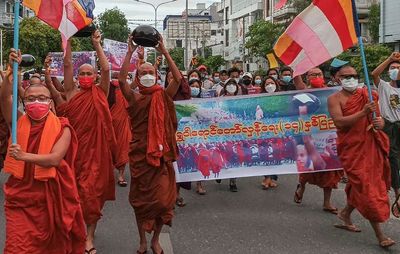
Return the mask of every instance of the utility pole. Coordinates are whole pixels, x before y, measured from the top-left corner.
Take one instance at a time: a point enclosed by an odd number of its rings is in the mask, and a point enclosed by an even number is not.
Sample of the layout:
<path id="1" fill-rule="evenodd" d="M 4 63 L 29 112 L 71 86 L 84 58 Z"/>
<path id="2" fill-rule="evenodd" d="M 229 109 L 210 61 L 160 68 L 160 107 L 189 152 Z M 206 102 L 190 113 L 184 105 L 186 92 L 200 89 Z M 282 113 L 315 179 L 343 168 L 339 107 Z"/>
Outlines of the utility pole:
<path id="1" fill-rule="evenodd" d="M 187 70 L 189 69 L 188 58 L 188 24 L 188 15 L 189 17 L 188 8 L 188 0 L 186 0 L 186 5 L 185 26 L 185 49 L 184 64 L 185 69 Z"/>

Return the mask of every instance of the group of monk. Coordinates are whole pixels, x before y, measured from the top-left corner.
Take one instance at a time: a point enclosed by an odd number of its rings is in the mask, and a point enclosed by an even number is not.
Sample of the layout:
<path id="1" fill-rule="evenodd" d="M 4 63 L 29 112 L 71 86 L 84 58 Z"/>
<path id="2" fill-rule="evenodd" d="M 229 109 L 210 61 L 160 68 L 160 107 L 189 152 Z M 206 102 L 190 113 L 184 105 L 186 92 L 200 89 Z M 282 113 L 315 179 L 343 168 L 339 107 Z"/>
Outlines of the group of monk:
<path id="1" fill-rule="evenodd" d="M 0 163 L 4 163 L 4 172 L 11 174 L 4 187 L 5 198 L 6 238 L 4 253 L 95 254 L 94 238 L 97 224 L 102 216 L 102 211 L 106 201 L 115 200 L 114 169 L 118 170 L 118 185 L 128 186 L 124 176 L 125 166 L 129 163 L 131 180 L 129 201 L 135 212 L 140 240 L 136 254 L 148 253 L 147 233 L 152 233 L 151 248 L 153 253 L 163 253 L 159 238 L 163 225 L 171 225 L 174 206 L 177 199 L 177 188 L 173 162 L 177 160 L 179 153 L 176 140 L 177 121 L 173 100 L 182 93 L 184 78 L 166 49 L 162 37 L 155 49 L 167 60 L 169 71 L 166 89 L 157 84 L 158 76 L 157 70 L 152 64 L 141 61 L 137 68 L 133 82 L 127 81 L 133 52 L 142 50 L 129 37 L 127 54 L 119 73 L 110 75 L 110 67 L 101 45 L 101 34 L 97 30 L 92 36 L 92 42 L 98 57 L 100 74 L 89 64 L 80 65 L 76 78 L 73 71 L 71 43 L 67 44 L 64 60 L 64 85 L 50 75 L 50 58 L 45 58 L 45 82 L 34 74 L 25 89 L 20 89 L 19 96 L 25 112 L 18 112 L 16 145 L 9 141 L 12 119 L 12 106 L 13 62 L 21 62 L 21 52 L 11 49 L 10 64 L 2 77 L 0 92 Z M 346 188 L 347 200 L 346 208 L 340 211 L 330 203 L 331 193 L 344 174 L 340 171 L 300 175 L 300 183 L 295 194 L 295 201 L 300 204 L 307 183 L 315 184 L 324 189 L 324 210 L 337 214 L 342 223 L 335 226 L 353 232 L 361 232 L 352 222 L 351 215 L 355 208 L 371 223 L 381 247 L 388 247 L 396 243 L 382 232 L 380 224 L 389 218 L 390 212 L 388 192 L 390 188 L 389 139 L 383 131 L 385 123 L 379 112 L 377 93 L 373 93 L 374 102 L 370 102 L 367 88 L 359 88 L 357 71 L 349 65 L 339 67 L 335 77 L 343 89 L 328 97 L 329 110 L 337 129 L 338 144 L 337 149 L 326 149 L 327 155 L 319 158 L 325 164 L 334 163 L 327 158 L 338 155 L 349 183 Z M 314 68 L 308 72 L 309 80 L 323 77 L 320 69 Z M 305 148 L 311 144 L 311 139 L 304 137 Z"/>
<path id="2" fill-rule="evenodd" d="M 172 163 L 178 156 L 175 135 L 177 124 L 174 105 L 172 99 L 179 87 L 182 76 L 165 47 L 161 38 L 156 48 L 167 60 L 174 77 L 166 90 L 157 85 L 157 73 L 152 64 L 142 63 L 137 69 L 134 84 L 138 89 L 138 93 L 133 92 L 132 87 L 127 81 L 131 58 L 137 47 L 130 38 L 127 56 L 118 77 L 111 82 L 109 65 L 101 44 L 101 34 L 97 30 L 92 36 L 92 42 L 97 54 L 100 68 L 100 76 L 92 65 L 85 64 L 79 67 L 78 76 L 74 79 L 72 59 L 71 42 L 67 46 L 64 59 L 64 85 L 55 78 L 50 77 L 50 58 L 45 59 L 45 83 L 35 74 L 30 78 L 29 84 L 19 95 L 25 112 L 18 112 L 17 135 L 17 144 L 9 144 L 8 152 L 0 150 L 5 155 L 4 170 L 10 176 L 4 187 L 5 198 L 6 238 L 4 253 L 95 254 L 94 238 L 97 223 L 102 218 L 102 210 L 106 201 L 115 200 L 114 168 L 118 170 L 118 185 L 127 186 L 123 171 L 128 161 L 131 169 L 131 184 L 129 200 L 135 212 L 140 236 L 140 246 L 136 253 L 147 253 L 146 233 L 153 233 L 151 248 L 154 254 L 164 253 L 158 240 L 164 224 L 171 225 L 176 197 L 175 175 Z M 3 77 L 0 90 L 1 102 L 1 148 L 7 147 L 12 121 L 12 104 L 13 62 L 22 62 L 21 52 L 11 49 L 10 64 Z"/>

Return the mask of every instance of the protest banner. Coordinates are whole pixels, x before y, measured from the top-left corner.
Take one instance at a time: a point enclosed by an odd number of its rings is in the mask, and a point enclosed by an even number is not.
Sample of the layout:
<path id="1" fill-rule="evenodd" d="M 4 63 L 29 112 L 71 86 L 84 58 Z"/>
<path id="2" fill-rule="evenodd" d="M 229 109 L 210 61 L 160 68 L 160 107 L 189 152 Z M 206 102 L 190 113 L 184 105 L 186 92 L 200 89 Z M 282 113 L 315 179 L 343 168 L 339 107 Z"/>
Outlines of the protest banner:
<path id="1" fill-rule="evenodd" d="M 73 52 L 72 55 L 72 60 L 74 68 L 74 76 L 77 76 L 79 67 L 84 64 L 89 64 L 95 67 L 96 70 L 96 52 L 94 51 L 83 51 L 81 52 Z M 63 77 L 64 75 L 64 62 L 63 64 L 64 57 L 64 53 L 62 52 L 51 52 L 48 54 L 52 57 L 52 62 L 50 66 L 50 75 L 53 77 Z"/>
<path id="2" fill-rule="evenodd" d="M 120 71 L 121 68 L 125 58 L 128 48 L 128 44 L 126 43 L 121 42 L 108 39 L 104 39 L 104 50 L 109 62 L 111 65 L 111 70 L 114 71 Z M 129 72 L 133 72 L 136 68 L 137 63 L 139 59 L 138 58 L 138 54 L 135 52 L 132 57 Z"/>
<path id="3" fill-rule="evenodd" d="M 336 143 L 336 128 L 328 112 L 327 103 L 327 97 L 338 89 L 332 88 L 314 90 L 285 92 L 271 95 L 266 94 L 235 97 L 221 97 L 209 99 L 198 99 L 176 102 L 176 109 L 179 126 L 176 134 L 180 155 L 176 168 L 178 182 L 231 178 L 266 175 L 291 174 L 340 170 L 341 166 L 337 156 Z"/>

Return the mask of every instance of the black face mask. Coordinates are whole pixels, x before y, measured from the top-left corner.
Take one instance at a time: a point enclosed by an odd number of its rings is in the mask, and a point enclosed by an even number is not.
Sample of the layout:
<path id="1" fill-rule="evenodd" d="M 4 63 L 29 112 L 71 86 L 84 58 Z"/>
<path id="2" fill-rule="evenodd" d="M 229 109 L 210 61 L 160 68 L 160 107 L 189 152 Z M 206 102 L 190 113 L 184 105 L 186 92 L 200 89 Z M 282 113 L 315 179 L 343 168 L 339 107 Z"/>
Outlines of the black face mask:
<path id="1" fill-rule="evenodd" d="M 243 84 L 247 86 L 251 84 L 251 80 L 247 79 L 245 79 L 241 82 L 243 82 Z"/>

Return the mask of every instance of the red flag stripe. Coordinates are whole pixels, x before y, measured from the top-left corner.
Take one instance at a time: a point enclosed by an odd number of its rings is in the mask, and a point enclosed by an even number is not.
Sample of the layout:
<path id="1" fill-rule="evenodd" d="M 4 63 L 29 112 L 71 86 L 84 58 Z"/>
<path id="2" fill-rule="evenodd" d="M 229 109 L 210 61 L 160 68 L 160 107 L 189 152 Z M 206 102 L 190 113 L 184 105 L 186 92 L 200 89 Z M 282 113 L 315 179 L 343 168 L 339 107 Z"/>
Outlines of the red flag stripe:
<path id="1" fill-rule="evenodd" d="M 302 48 L 299 44 L 294 41 L 290 44 L 290 45 L 280 57 L 281 60 L 287 65 L 291 64 L 296 58 L 300 52 L 301 52 Z"/>
<path id="2" fill-rule="evenodd" d="M 62 20 L 63 10 L 63 1 L 57 0 L 47 0 L 45 1 L 41 1 L 39 12 L 37 13 L 37 17 L 52 27 L 56 29 L 58 29 L 61 21 Z"/>
<path id="3" fill-rule="evenodd" d="M 347 19 L 343 9 L 339 2 L 336 0 L 327 1 L 325 0 L 314 0 L 313 3 L 316 6 L 323 12 L 338 34 L 342 44 L 343 49 L 346 49 L 354 45 L 349 28 L 349 24 L 347 24 Z"/>
<path id="4" fill-rule="evenodd" d="M 78 11 L 72 1 L 66 5 L 66 9 L 67 17 L 78 29 L 78 30 L 83 28 L 86 26 L 86 22 L 79 11 L 79 9 Z"/>

